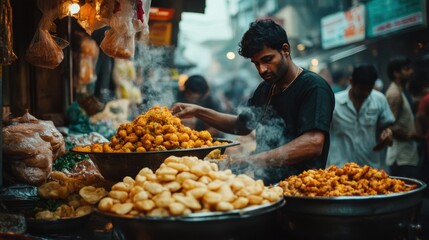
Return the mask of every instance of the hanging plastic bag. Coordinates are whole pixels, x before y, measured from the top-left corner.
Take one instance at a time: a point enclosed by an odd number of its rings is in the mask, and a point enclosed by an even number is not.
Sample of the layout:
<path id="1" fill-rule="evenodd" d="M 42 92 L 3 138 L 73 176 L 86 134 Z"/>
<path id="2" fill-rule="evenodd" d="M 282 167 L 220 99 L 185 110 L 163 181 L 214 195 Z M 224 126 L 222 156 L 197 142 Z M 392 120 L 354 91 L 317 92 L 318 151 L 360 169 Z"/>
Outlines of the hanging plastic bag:
<path id="1" fill-rule="evenodd" d="M 113 15 L 113 14 L 119 10 L 119 0 L 95 0 L 95 2 L 96 16 L 97 20 L 104 22 L 108 24 L 110 19 Z"/>
<path id="2" fill-rule="evenodd" d="M 13 51 L 13 41 L 12 37 L 13 33 L 12 26 L 12 9 L 9 0 L 1 0 L 0 29 L 0 64 L 9 65 L 14 61 L 17 60 L 17 57 Z"/>
<path id="3" fill-rule="evenodd" d="M 77 86 L 79 92 L 83 92 L 87 85 L 96 81 L 95 68 L 99 53 L 99 48 L 94 40 L 88 37 L 84 37 L 80 45 L 79 62 L 79 72 Z"/>
<path id="4" fill-rule="evenodd" d="M 80 9 L 80 10 L 77 16 L 77 21 L 85 30 L 88 34 L 89 35 L 91 35 L 93 31 L 94 31 L 103 27 L 106 26 L 106 23 L 97 19 L 96 14 L 96 8 L 95 3 L 91 1 L 87 1 Z"/>
<path id="5" fill-rule="evenodd" d="M 58 17 L 58 6 L 56 0 L 38 0 L 37 3 L 39 8 L 43 14 L 35 34 L 26 53 L 25 58 L 29 63 L 35 66 L 52 69 L 56 68 L 60 64 L 64 58 L 63 48 L 67 47 L 69 44 L 67 41 L 61 38 L 50 35 L 49 29 L 54 25 L 53 21 Z"/>
<path id="6" fill-rule="evenodd" d="M 136 6 L 136 18 L 140 24 L 140 25 L 142 25 L 137 28 L 137 32 L 139 32 L 138 36 L 137 41 L 140 41 L 147 40 L 149 33 L 149 24 L 148 26 L 150 12 L 151 0 L 135 0 L 137 1 Z"/>
<path id="7" fill-rule="evenodd" d="M 135 5 L 133 0 L 119 0 L 119 10 L 111 18 L 109 22 L 110 29 L 105 32 L 105 36 L 100 44 L 100 48 L 109 56 L 115 58 L 130 59 L 134 56 L 135 44 L 135 35 L 137 31 L 135 21 Z"/>

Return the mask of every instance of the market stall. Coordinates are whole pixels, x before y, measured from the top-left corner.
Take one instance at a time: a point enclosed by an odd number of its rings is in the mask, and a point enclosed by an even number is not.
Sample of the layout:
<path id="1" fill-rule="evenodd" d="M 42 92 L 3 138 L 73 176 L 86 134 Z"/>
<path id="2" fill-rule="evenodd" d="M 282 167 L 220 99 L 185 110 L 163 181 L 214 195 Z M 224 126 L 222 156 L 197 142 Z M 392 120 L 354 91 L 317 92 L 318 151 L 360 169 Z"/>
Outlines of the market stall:
<path id="1" fill-rule="evenodd" d="M 312 170 L 287 178 L 275 185 L 265 186 L 263 181 L 232 169 L 233 164 L 225 154 L 225 149 L 240 144 L 233 141 L 212 138 L 208 131 L 197 131 L 185 126 L 165 107 L 153 107 L 130 122 L 120 125 L 114 136 L 107 141 L 96 136 L 86 137 L 65 153 L 64 139 L 52 126 L 27 114 L 22 117 L 11 120 L 12 124 L 3 128 L 5 157 L 9 161 L 6 170 L 18 184 L 5 188 L 1 191 L 3 211 L 24 217 L 24 226 L 19 233 L 31 238 L 63 239 L 80 237 L 86 239 L 168 239 L 174 237 L 192 239 L 260 239 L 266 237 L 270 239 L 301 239 L 322 237 L 324 239 L 401 237 L 411 239 L 416 236 L 418 223 L 417 219 L 423 190 L 427 185 L 419 180 L 391 177 L 383 171 L 366 166 L 361 167 L 354 163 L 347 164 L 342 168 L 333 166 L 325 170 Z M 52 161 L 53 170 L 49 170 L 40 165 L 31 165 L 39 160 Z M 42 140 L 38 143 L 37 139 L 50 139 L 49 143 Z M 56 146 L 45 148 L 42 144 Z M 33 131 L 33 136 L 25 134 Z"/>
<path id="2" fill-rule="evenodd" d="M 129 60 L 135 52 L 136 33 L 146 34 L 148 21 L 147 14 L 150 1 L 134 0 L 105 1 L 99 0 L 79 2 L 80 11 L 72 11 L 71 6 L 77 2 L 64 0 L 40 1 L 36 4 L 43 14 L 25 55 L 26 61 L 33 66 L 49 69 L 56 68 L 68 58 L 70 81 L 76 87 L 79 99 L 67 109 L 70 124 L 66 132 L 51 121 L 39 119 L 28 112 L 21 116 L 3 115 L 2 138 L 2 177 L 5 181 L 0 190 L 0 237 L 20 239 L 105 239 L 109 240 L 158 239 L 211 239 L 215 240 L 286 239 L 416 239 L 422 192 L 427 184 L 417 180 L 390 176 L 384 171 L 351 163 L 341 168 L 333 166 L 326 169 L 313 169 L 287 178 L 269 186 L 249 172 L 241 170 L 226 153 L 241 144 L 237 140 L 213 138 L 209 131 L 198 131 L 183 125 L 167 106 L 151 105 L 132 118 L 129 111 L 133 103 L 143 101 L 133 88 L 136 77 Z M 117 68 L 114 72 L 119 89 L 118 94 L 129 98 L 102 103 L 88 94 L 90 84 L 96 81 L 95 68 L 100 51 L 115 59 Z M 50 30 L 55 18 L 74 18 L 88 34 L 108 26 L 99 45 L 85 35 L 78 38 L 79 51 L 63 54 L 71 42 L 51 34 Z M 16 58 L 8 41 L 0 64 L 8 64 Z M 10 27 L 10 19 L 2 18 L 0 23 Z M 3 0 L 1 7 L 7 6 L 8 0 Z"/>

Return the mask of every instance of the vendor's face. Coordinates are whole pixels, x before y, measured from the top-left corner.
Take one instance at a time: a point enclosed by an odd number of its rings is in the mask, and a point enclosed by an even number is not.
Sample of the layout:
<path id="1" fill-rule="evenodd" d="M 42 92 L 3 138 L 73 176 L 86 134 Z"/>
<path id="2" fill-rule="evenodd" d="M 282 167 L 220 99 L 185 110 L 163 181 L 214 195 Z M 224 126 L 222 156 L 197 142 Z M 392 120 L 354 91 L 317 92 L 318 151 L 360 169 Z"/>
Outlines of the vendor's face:
<path id="1" fill-rule="evenodd" d="M 283 50 L 279 51 L 265 46 L 262 50 L 251 57 L 251 61 L 255 66 L 259 74 L 266 82 L 271 83 L 275 83 L 284 79 L 289 68 L 288 61 L 289 52 L 289 48 L 287 44 L 284 44 Z"/>

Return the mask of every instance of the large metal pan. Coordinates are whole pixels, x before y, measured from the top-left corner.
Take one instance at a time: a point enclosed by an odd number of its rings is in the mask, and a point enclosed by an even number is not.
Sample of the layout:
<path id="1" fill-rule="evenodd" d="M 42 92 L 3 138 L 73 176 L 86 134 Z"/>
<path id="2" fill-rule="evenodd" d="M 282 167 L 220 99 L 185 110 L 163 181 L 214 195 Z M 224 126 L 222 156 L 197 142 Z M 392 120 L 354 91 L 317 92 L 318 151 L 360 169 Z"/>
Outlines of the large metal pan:
<path id="1" fill-rule="evenodd" d="M 407 192 L 386 195 L 366 196 L 324 197 L 301 197 L 285 196 L 286 203 L 282 211 L 282 215 L 283 229 L 289 239 L 410 239 L 417 234 L 418 226 L 418 217 L 421 206 L 423 189 L 427 186 L 424 182 L 414 179 L 398 177 L 391 177 L 401 179 L 408 184 L 416 184 L 417 188 Z"/>
<path id="2" fill-rule="evenodd" d="M 226 148 L 239 145 L 239 142 L 234 140 L 220 139 L 218 137 L 217 141 L 227 142 L 227 144 L 223 145 L 199 148 L 195 148 L 171 150 L 159 151 L 137 152 L 123 153 L 119 152 L 113 153 L 91 153 L 74 151 L 72 152 L 83 154 L 88 154 L 92 161 L 95 163 L 103 177 L 107 180 L 115 182 L 122 181 L 125 176 L 135 177 L 142 168 L 147 167 L 154 171 L 159 168 L 159 167 L 166 158 L 173 155 L 178 157 L 187 156 L 195 156 L 201 159 L 203 159 L 207 154 L 216 149 L 220 149 L 223 154 Z"/>
<path id="3" fill-rule="evenodd" d="M 110 219 L 113 225 L 113 233 L 116 240 L 139 240 L 143 239 L 148 240 L 181 239 L 194 240 L 226 240 L 275 239 L 279 232 L 279 226 L 277 225 L 280 215 L 280 209 L 285 203 L 283 198 L 272 204 L 250 207 L 238 210 L 234 210 L 229 212 L 214 212 L 194 213 L 186 216 L 164 217 L 130 217 L 96 211 L 96 213 Z"/>

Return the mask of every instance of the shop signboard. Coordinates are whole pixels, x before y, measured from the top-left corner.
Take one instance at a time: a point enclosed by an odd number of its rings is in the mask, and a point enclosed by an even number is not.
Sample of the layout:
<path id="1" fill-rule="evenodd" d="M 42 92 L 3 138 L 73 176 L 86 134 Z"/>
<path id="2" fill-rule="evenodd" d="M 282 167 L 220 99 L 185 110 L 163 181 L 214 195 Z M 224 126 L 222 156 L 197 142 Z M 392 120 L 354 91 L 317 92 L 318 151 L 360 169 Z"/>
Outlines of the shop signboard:
<path id="1" fill-rule="evenodd" d="M 171 45 L 172 31 L 172 23 L 170 22 L 158 21 L 150 21 L 149 24 L 150 33 L 149 37 L 150 41 L 151 44 L 157 46 L 166 46 Z"/>
<path id="2" fill-rule="evenodd" d="M 369 38 L 383 35 L 401 30 L 415 26 L 421 25 L 425 23 L 425 8 L 424 6 L 425 0 L 379 0 L 375 1 L 369 1 L 367 4 L 367 12 L 368 16 L 367 23 L 367 35 Z"/>
<path id="3" fill-rule="evenodd" d="M 326 16 L 321 19 L 321 34 L 322 48 L 327 49 L 352 43 L 360 41 L 365 39 L 365 5 L 359 5 L 344 12 L 339 12 Z"/>
<path id="4" fill-rule="evenodd" d="M 169 8 L 165 8 L 151 7 L 150 9 L 149 24 L 150 36 L 149 34 L 150 44 L 157 46 L 166 46 L 171 45 L 172 37 L 172 33 L 173 29 L 172 20 L 174 16 L 174 9 Z"/>

